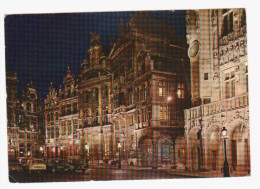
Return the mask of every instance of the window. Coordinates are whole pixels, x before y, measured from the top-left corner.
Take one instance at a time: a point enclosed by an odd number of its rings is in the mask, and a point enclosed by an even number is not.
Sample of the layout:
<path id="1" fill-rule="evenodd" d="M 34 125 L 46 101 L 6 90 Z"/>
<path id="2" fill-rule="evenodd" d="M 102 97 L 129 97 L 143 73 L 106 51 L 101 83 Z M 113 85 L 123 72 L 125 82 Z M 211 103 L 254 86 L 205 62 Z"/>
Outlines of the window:
<path id="1" fill-rule="evenodd" d="M 166 106 L 160 106 L 160 120 L 166 120 Z"/>
<path id="2" fill-rule="evenodd" d="M 76 134 L 77 124 L 77 120 L 75 118 L 73 121 L 73 134 Z"/>
<path id="3" fill-rule="evenodd" d="M 233 32 L 233 12 L 229 12 L 223 15 L 222 33 L 222 36 L 227 36 L 228 34 Z"/>
<path id="4" fill-rule="evenodd" d="M 225 74 L 225 98 L 230 98 L 235 96 L 235 73 L 233 70 L 232 72 Z"/>
<path id="5" fill-rule="evenodd" d="M 70 115 L 71 113 L 71 104 L 67 104 L 66 108 L 67 106 L 67 114 L 65 115 Z"/>
<path id="6" fill-rule="evenodd" d="M 204 80 L 208 80 L 208 73 L 204 73 Z"/>
<path id="7" fill-rule="evenodd" d="M 59 138 L 59 127 L 57 125 L 56 130 L 56 138 Z"/>
<path id="8" fill-rule="evenodd" d="M 162 81 L 159 81 L 159 96 L 161 97 L 166 96 L 166 83 Z"/>
<path id="9" fill-rule="evenodd" d="M 245 9 L 242 10 L 241 21 L 241 26 L 245 26 L 246 24 L 246 16 Z"/>
<path id="10" fill-rule="evenodd" d="M 248 66 L 245 66 L 245 89 L 247 93 L 248 91 Z"/>
<path id="11" fill-rule="evenodd" d="M 71 135 L 71 123 L 70 119 L 67 123 L 68 127 L 68 135 Z"/>
<path id="12" fill-rule="evenodd" d="M 179 83 L 177 85 L 177 95 L 179 99 L 184 99 L 185 97 L 185 92 L 184 85 L 185 84 Z"/>
<path id="13" fill-rule="evenodd" d="M 51 138 L 54 138 L 54 127 L 52 127 L 51 130 Z"/>

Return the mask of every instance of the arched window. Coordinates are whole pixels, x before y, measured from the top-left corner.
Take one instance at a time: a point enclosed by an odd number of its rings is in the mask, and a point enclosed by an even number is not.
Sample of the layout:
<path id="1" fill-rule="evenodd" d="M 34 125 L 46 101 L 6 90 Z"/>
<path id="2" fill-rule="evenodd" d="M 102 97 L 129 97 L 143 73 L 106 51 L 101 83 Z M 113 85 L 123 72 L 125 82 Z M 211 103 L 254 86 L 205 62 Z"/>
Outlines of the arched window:
<path id="1" fill-rule="evenodd" d="M 161 145 L 161 149 L 162 161 L 164 160 L 162 159 L 169 159 L 170 157 L 170 142 L 168 140 L 164 140 Z"/>

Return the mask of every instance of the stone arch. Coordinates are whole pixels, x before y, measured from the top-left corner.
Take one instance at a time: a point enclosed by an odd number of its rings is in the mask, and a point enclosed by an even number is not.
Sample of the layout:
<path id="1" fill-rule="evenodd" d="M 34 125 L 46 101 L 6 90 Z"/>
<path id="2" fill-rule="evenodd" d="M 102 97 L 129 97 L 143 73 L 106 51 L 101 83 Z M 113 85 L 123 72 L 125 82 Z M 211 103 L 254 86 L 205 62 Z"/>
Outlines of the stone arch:
<path id="1" fill-rule="evenodd" d="M 221 131 L 221 127 L 217 126 L 215 127 L 210 129 L 209 133 L 208 144 L 208 163 L 211 170 L 215 171 L 221 169 L 223 160 L 222 148 Z"/>
<path id="2" fill-rule="evenodd" d="M 249 132 L 249 127 L 248 122 L 240 117 L 241 118 L 234 119 L 232 120 L 228 123 L 229 127 L 229 133 L 228 131 L 229 138 L 231 138 L 233 133 L 238 126 L 240 126 L 240 131 L 242 135 L 240 136 L 243 136 L 247 138 L 249 137 L 244 135 L 247 134 L 248 136 Z"/>
<path id="3" fill-rule="evenodd" d="M 230 127 L 229 138 L 228 153 L 229 154 L 230 164 L 233 170 L 237 170 L 248 171 L 250 168 L 250 162 L 249 139 L 248 126 L 246 122 L 242 119 L 240 118 L 229 122 L 231 123 Z"/>
<path id="4" fill-rule="evenodd" d="M 153 153 L 152 138 L 147 135 L 140 137 L 138 141 L 138 163 L 140 166 L 147 167 L 151 167 L 152 165 Z"/>
<path id="5" fill-rule="evenodd" d="M 190 131 L 189 138 L 187 148 L 188 154 L 187 154 L 189 161 L 189 166 L 191 169 L 196 171 L 200 169 L 201 161 L 201 138 L 198 137 L 201 137 L 200 132 L 200 127 L 195 127 Z"/>
<path id="6" fill-rule="evenodd" d="M 173 156 L 173 142 L 170 136 L 166 135 L 161 135 L 158 141 L 158 164 L 164 166 L 170 166 L 172 164 Z"/>

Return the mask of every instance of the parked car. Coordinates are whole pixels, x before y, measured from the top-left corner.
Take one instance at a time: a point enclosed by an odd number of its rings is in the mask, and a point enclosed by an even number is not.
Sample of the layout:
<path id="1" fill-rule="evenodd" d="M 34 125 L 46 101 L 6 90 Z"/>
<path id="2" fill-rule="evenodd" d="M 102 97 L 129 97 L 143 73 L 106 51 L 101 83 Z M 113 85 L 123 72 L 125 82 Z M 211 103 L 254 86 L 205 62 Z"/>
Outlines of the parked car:
<path id="1" fill-rule="evenodd" d="M 48 164 L 47 165 L 47 170 L 53 173 L 54 175 L 57 172 L 67 171 L 71 172 L 75 170 L 75 166 L 71 164 L 65 160 L 61 159 L 54 159 Z"/>
<path id="2" fill-rule="evenodd" d="M 46 171 L 46 165 L 43 160 L 44 159 L 32 159 L 32 161 L 30 161 L 28 169 L 30 174 L 31 173 L 34 171 L 43 172 L 41 171 Z"/>
<path id="3" fill-rule="evenodd" d="M 86 162 L 83 161 L 85 160 L 77 159 L 74 159 L 67 161 L 75 167 L 75 171 L 79 171 L 84 172 L 86 173 L 88 169 L 88 166 Z"/>

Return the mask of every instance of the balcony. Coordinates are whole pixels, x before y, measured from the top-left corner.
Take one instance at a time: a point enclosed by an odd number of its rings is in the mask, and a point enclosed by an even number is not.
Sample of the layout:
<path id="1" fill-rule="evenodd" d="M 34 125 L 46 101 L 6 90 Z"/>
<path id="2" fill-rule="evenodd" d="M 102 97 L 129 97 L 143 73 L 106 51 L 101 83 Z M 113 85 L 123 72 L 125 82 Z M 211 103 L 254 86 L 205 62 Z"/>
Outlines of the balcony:
<path id="1" fill-rule="evenodd" d="M 236 109 L 247 107 L 249 103 L 248 100 L 248 93 L 238 96 L 231 98 L 225 99 L 221 101 L 216 102 L 212 102 L 212 103 L 199 106 L 189 109 L 184 110 L 186 120 L 194 119 L 198 118 L 202 116 L 206 116 L 229 111 Z"/>

